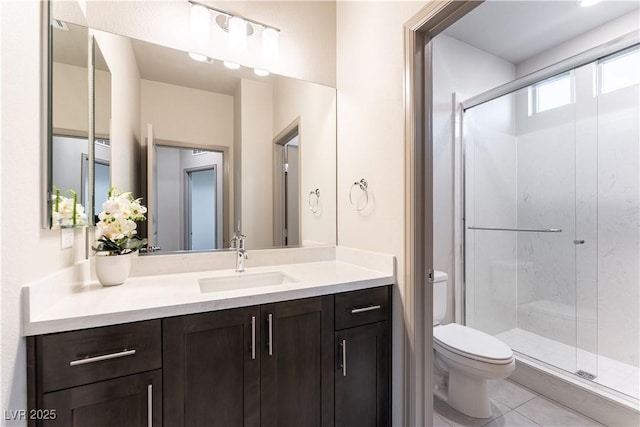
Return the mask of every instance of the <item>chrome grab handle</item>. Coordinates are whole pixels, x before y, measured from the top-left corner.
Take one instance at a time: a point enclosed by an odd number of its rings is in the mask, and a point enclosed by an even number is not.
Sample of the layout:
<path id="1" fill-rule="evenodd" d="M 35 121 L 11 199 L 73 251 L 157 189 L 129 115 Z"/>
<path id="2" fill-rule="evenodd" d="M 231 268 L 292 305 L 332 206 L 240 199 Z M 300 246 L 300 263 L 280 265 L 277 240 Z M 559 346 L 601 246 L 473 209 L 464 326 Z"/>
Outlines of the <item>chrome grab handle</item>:
<path id="1" fill-rule="evenodd" d="M 251 340 L 251 354 L 252 360 L 255 360 L 256 356 L 256 324 L 256 320 L 255 316 L 252 316 L 251 321 L 251 335 L 252 333 Z"/>
<path id="2" fill-rule="evenodd" d="M 114 353 L 98 356 L 92 357 L 88 357 L 81 359 L 75 360 L 70 362 L 70 366 L 76 366 L 96 362 L 113 359 L 134 355 L 137 351 L 134 349 L 132 350 L 124 350 L 120 352 Z"/>
<path id="3" fill-rule="evenodd" d="M 585 243 L 585 240 L 580 240 L 582 239 L 578 240 L 579 239 L 575 240 L 572 242 L 576 245 L 581 245 Z"/>
<path id="4" fill-rule="evenodd" d="M 351 311 L 352 314 L 354 314 L 371 311 L 381 309 L 381 306 L 379 305 L 373 305 L 369 306 L 360 308 L 353 308 Z"/>
<path id="5" fill-rule="evenodd" d="M 346 339 L 342 339 L 340 346 L 342 347 L 342 361 L 341 365 L 343 377 L 347 377 L 347 362 L 346 343 Z"/>
<path id="6" fill-rule="evenodd" d="M 268 355 L 271 356 L 273 355 L 273 316 L 270 312 L 268 315 Z"/>
<path id="7" fill-rule="evenodd" d="M 148 419 L 148 427 L 153 427 L 153 389 L 152 384 L 149 384 L 148 387 L 148 415 L 147 413 Z"/>
<path id="8" fill-rule="evenodd" d="M 528 232 L 546 232 L 553 233 L 562 232 L 562 229 L 551 228 L 543 229 L 521 228 L 509 228 L 491 227 L 487 227 L 469 226 L 468 229 L 473 230 L 478 230 L 501 231 L 505 231 Z"/>

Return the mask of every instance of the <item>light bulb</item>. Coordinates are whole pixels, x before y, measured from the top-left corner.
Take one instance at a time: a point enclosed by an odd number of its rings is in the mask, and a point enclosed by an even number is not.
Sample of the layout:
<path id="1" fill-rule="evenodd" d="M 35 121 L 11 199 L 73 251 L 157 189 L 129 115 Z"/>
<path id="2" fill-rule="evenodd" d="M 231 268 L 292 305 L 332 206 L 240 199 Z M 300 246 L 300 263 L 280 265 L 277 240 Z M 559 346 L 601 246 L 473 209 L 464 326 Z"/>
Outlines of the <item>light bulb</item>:
<path id="1" fill-rule="evenodd" d="M 230 49 L 236 51 L 244 51 L 247 46 L 247 24 L 245 20 L 239 17 L 233 17 L 230 18 L 228 22 L 229 44 Z"/>
<path id="2" fill-rule="evenodd" d="M 264 59 L 273 61 L 278 59 L 278 43 L 279 35 L 278 31 L 272 28 L 266 27 L 262 32 L 262 54 Z"/>
<path id="3" fill-rule="evenodd" d="M 210 12 L 206 7 L 196 4 L 191 5 L 190 26 L 190 33 L 192 38 L 198 41 L 208 41 L 210 33 Z"/>

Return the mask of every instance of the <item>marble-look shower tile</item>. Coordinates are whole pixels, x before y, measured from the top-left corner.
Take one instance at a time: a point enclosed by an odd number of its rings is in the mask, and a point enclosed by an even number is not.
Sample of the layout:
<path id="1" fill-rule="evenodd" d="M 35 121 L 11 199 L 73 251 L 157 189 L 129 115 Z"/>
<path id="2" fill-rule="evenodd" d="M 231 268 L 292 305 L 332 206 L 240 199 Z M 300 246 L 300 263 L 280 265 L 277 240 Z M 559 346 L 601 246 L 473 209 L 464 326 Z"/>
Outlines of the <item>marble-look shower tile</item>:
<path id="1" fill-rule="evenodd" d="M 492 414 L 490 418 L 476 418 L 463 414 L 449 406 L 445 401 L 434 395 L 434 411 L 443 418 L 443 420 L 453 427 L 479 427 L 493 420 L 502 416 L 511 410 L 507 406 L 493 399 L 490 400 Z"/>
<path id="2" fill-rule="evenodd" d="M 572 426 L 581 427 L 602 426 L 602 424 L 568 409 L 551 401 L 541 397 L 536 397 L 514 410 L 522 415 L 543 426 L 559 426 L 568 427 Z"/>
<path id="3" fill-rule="evenodd" d="M 500 417 L 493 420 L 484 426 L 491 427 L 503 426 L 506 427 L 533 427 L 541 425 L 536 423 L 530 419 L 520 414 L 516 411 L 511 411 Z"/>
<path id="4" fill-rule="evenodd" d="M 536 397 L 537 394 L 526 388 L 518 384 L 504 380 L 495 380 L 493 381 L 489 381 L 488 386 L 488 391 L 491 398 L 502 403 L 508 407 L 513 409 Z"/>

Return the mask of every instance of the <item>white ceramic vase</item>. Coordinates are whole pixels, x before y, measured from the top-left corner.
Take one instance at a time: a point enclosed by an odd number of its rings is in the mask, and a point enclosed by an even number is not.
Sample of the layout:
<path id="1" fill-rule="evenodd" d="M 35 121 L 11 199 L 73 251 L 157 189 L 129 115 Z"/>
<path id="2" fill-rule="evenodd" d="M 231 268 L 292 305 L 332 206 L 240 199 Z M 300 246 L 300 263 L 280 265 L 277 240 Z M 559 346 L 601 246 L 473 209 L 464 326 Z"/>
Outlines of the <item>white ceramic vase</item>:
<path id="1" fill-rule="evenodd" d="M 97 255 L 95 257 L 95 267 L 96 275 L 100 283 L 104 286 L 113 286 L 123 284 L 128 277 L 130 272 L 132 256 L 133 257 L 135 253 L 131 253 L 124 255 L 111 255 L 107 256 Z"/>

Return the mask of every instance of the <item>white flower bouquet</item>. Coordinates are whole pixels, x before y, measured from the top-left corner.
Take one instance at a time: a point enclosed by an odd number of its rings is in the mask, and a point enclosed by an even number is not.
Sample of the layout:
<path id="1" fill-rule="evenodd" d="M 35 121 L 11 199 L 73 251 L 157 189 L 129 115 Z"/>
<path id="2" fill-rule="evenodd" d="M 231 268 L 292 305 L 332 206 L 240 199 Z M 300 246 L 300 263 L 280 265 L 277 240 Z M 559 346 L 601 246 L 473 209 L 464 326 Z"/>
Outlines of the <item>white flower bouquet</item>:
<path id="1" fill-rule="evenodd" d="M 77 203 L 77 193 L 73 190 L 68 190 L 63 194 L 68 194 L 69 197 L 62 195 L 59 189 L 54 187 L 56 193 L 52 195 L 52 228 L 65 228 L 83 226 L 87 225 L 87 216 L 82 205 L 82 204 Z"/>
<path id="2" fill-rule="evenodd" d="M 107 252 L 107 255 L 125 255 L 136 251 L 147 244 L 147 239 L 137 236 L 137 225 L 136 221 L 143 221 L 147 219 L 144 214 L 148 211 L 145 206 L 141 204 L 141 198 L 135 199 L 131 192 L 122 192 L 114 187 L 109 190 L 108 199 L 102 205 L 102 212 L 98 215 L 99 221 L 96 225 L 96 239 L 98 243 L 93 249 L 97 252 Z"/>

